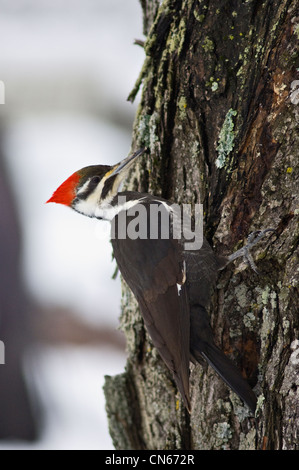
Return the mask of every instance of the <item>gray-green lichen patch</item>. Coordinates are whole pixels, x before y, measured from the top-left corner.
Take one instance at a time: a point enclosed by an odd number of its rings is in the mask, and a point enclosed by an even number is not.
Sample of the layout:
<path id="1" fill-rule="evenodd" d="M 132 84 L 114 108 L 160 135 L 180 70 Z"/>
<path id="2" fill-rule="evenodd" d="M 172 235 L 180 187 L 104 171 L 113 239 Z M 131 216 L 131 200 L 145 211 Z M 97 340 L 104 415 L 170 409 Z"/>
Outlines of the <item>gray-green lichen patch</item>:
<path id="1" fill-rule="evenodd" d="M 234 148 L 234 140 L 235 136 L 234 131 L 234 124 L 233 117 L 237 115 L 237 111 L 233 110 L 234 109 L 229 109 L 228 113 L 227 113 L 220 132 L 219 137 L 217 149 L 218 154 L 218 158 L 216 160 L 216 164 L 217 168 L 221 169 L 226 165 L 227 161 L 226 161 L 228 156 Z"/>
<path id="2" fill-rule="evenodd" d="M 235 295 L 237 299 L 238 305 L 242 308 L 243 308 L 247 307 L 249 303 L 248 298 L 248 291 L 246 285 L 242 284 L 239 285 L 235 287 Z"/>
<path id="3" fill-rule="evenodd" d="M 205 15 L 203 14 L 199 14 L 195 9 L 193 13 L 195 18 L 199 23 L 203 23 L 204 19 L 205 19 Z"/>
<path id="4" fill-rule="evenodd" d="M 232 438 L 232 431 L 230 426 L 229 423 L 225 422 L 222 422 L 214 424 L 214 433 L 216 442 L 216 446 L 222 448 L 224 451 L 226 448 L 226 446 L 231 438 Z"/>
<path id="5" fill-rule="evenodd" d="M 280 391 L 283 395 L 288 396 L 292 392 L 290 389 L 289 384 L 292 383 L 297 387 L 293 387 L 293 392 L 299 396 L 298 390 L 299 384 L 299 376 L 298 372 L 299 368 L 299 340 L 297 339 L 291 343 L 290 348 L 291 353 L 288 362 L 284 371 L 284 379 Z"/>
<path id="6" fill-rule="evenodd" d="M 158 135 L 158 129 L 157 127 L 160 121 L 159 113 L 155 112 L 151 115 L 142 115 L 139 120 L 137 128 L 138 136 L 138 142 L 140 146 L 144 146 L 148 148 L 152 151 L 154 151 L 155 145 L 159 140 Z"/>
<path id="7" fill-rule="evenodd" d="M 149 147 L 150 143 L 149 122 L 150 122 L 151 116 L 146 114 L 141 116 L 137 127 L 138 135 L 139 145 L 147 147 Z"/>
<path id="8" fill-rule="evenodd" d="M 257 286 L 256 291 L 258 292 L 257 299 L 258 304 L 262 306 L 262 323 L 260 332 L 261 344 L 261 349 L 262 355 L 266 353 L 271 342 L 272 336 L 276 326 L 275 319 L 276 311 L 278 307 L 277 298 L 277 293 L 268 286 L 263 289 Z M 276 346 L 279 349 L 281 346 L 277 341 Z"/>
<path id="9" fill-rule="evenodd" d="M 252 416 L 252 412 L 249 409 L 242 401 L 238 396 L 237 394 L 230 390 L 229 394 L 230 400 L 233 406 L 233 411 L 236 416 L 237 417 L 239 422 L 241 423 L 248 418 Z"/>
<path id="10" fill-rule="evenodd" d="M 264 304 L 262 305 L 267 305 L 269 297 L 270 291 L 270 287 L 268 286 L 267 285 L 263 291 L 261 291 L 261 302 Z"/>
<path id="11" fill-rule="evenodd" d="M 245 326 L 249 329 L 253 329 L 256 323 L 256 318 L 253 312 L 249 312 L 245 315 L 244 316 L 243 321 Z"/>
<path id="12" fill-rule="evenodd" d="M 265 398 L 263 394 L 262 394 L 258 397 L 257 402 L 255 414 L 256 417 L 260 414 L 258 413 L 264 409 L 264 404 Z"/>
<path id="13" fill-rule="evenodd" d="M 185 40 L 186 30 L 186 19 L 183 17 L 180 22 L 177 30 L 168 38 L 167 45 L 168 53 L 170 54 L 174 52 L 175 52 L 179 55 L 182 49 Z"/>
<path id="14" fill-rule="evenodd" d="M 202 45 L 203 50 L 207 53 L 210 53 L 214 51 L 215 46 L 212 40 L 207 37 L 206 37 Z"/>
<path id="15" fill-rule="evenodd" d="M 180 118 L 183 119 L 184 119 L 186 115 L 187 101 L 185 96 L 181 96 L 178 101 L 178 107 L 180 111 Z"/>
<path id="16" fill-rule="evenodd" d="M 255 442 L 256 436 L 256 430 L 257 429 L 253 428 L 246 434 L 242 432 L 240 433 L 240 437 L 239 450 L 256 450 L 256 446 Z"/>
<path id="17" fill-rule="evenodd" d="M 291 87 L 290 100 L 292 104 L 297 105 L 299 104 L 299 80 L 295 80 L 291 83 Z"/>
<path id="18" fill-rule="evenodd" d="M 219 83 L 214 81 L 213 81 L 211 85 L 211 89 L 213 92 L 217 91 L 219 87 Z"/>

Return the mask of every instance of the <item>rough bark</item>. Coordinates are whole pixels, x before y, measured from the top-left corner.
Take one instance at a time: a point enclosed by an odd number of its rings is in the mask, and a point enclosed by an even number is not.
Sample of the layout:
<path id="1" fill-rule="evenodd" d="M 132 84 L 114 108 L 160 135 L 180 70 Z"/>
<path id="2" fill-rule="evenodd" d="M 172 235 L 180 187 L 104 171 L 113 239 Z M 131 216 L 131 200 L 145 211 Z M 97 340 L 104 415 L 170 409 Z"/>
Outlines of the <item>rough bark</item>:
<path id="1" fill-rule="evenodd" d="M 132 100 L 143 81 L 143 91 L 133 133 L 133 148 L 147 146 L 151 157 L 145 157 L 129 180 L 131 188 L 156 194 L 177 202 L 202 203 L 204 207 L 206 236 L 217 252 L 227 254 L 236 250 L 252 230 L 273 227 L 277 233 L 258 246 L 253 254 L 260 272 L 259 276 L 237 261 L 220 275 L 210 309 L 211 321 L 217 343 L 236 363 L 255 390 L 259 398 L 256 419 L 250 418 L 239 400 L 208 366 L 191 366 L 192 415 L 187 414 L 172 378 L 147 337 L 135 300 L 124 285 L 121 327 L 127 336 L 128 358 L 126 370 L 122 375 L 106 378 L 105 389 L 110 430 L 116 449 L 296 449 L 298 445 L 299 420 L 299 338 L 298 295 L 296 273 L 298 266 L 298 83 L 298 49 L 299 21 L 295 0 L 198 1 L 187 0 L 142 1 L 147 39 L 145 45 L 145 63 L 137 84 L 130 96 Z"/>

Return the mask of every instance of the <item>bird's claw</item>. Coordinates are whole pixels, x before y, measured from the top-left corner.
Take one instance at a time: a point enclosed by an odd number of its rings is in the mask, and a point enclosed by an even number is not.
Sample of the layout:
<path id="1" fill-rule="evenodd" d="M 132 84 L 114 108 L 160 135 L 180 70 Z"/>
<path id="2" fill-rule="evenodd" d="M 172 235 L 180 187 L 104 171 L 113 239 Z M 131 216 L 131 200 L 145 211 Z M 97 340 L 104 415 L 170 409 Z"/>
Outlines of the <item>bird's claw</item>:
<path id="1" fill-rule="evenodd" d="M 275 229 L 270 228 L 262 231 L 260 230 L 253 232 L 248 236 L 247 242 L 248 242 L 246 246 L 250 248 L 254 246 L 264 237 L 267 232 L 275 232 Z"/>
<path id="2" fill-rule="evenodd" d="M 229 261 L 232 261 L 242 256 L 246 264 L 250 266 L 256 273 L 257 274 L 259 274 L 258 270 L 252 256 L 250 252 L 250 249 L 258 243 L 264 237 L 266 233 L 271 232 L 275 232 L 275 229 L 270 228 L 262 231 L 257 231 L 253 232 L 249 235 L 247 240 L 247 244 L 239 250 L 229 256 Z"/>

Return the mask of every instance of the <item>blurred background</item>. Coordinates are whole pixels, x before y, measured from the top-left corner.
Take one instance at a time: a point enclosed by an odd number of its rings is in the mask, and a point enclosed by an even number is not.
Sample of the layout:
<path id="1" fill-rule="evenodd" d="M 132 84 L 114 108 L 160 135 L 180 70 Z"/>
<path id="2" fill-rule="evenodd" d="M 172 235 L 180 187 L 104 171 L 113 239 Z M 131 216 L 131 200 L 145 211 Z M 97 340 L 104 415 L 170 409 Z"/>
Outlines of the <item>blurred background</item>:
<path id="1" fill-rule="evenodd" d="M 136 107 L 126 100 L 137 79 L 144 57 L 143 48 L 133 45 L 134 39 L 142 39 L 142 14 L 139 0 L 0 0 L 0 79 L 5 84 L 5 104 L 0 104 L 0 339 L 5 345 L 5 365 L 0 365 L 0 449 L 79 449 L 113 449 L 108 430 L 103 392 L 104 376 L 123 372 L 126 358 L 123 334 L 117 330 L 121 295 L 119 278 L 112 280 L 115 269 L 109 237 L 109 227 L 106 223 L 85 218 L 62 206 L 45 204 L 58 185 L 79 168 L 94 164 L 114 164 L 127 155 L 130 149 L 132 128 Z"/>

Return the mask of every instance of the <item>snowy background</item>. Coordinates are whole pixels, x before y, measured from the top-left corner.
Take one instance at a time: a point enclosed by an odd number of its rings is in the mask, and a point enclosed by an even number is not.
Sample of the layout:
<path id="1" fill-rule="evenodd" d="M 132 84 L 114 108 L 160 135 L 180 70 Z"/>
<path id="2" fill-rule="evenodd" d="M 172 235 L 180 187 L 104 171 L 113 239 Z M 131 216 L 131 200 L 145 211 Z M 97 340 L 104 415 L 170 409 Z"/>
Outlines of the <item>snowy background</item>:
<path id="1" fill-rule="evenodd" d="M 78 215 L 62 206 L 44 205 L 58 185 L 79 168 L 93 164 L 114 164 L 126 156 L 130 150 L 132 125 L 137 106 L 125 101 L 138 76 L 144 57 L 143 49 L 133 45 L 134 39 L 142 39 L 142 14 L 139 0 L 0 0 L 0 79 L 5 83 L 5 105 L 0 105 L 0 119 L 4 140 L 4 150 L 11 180 L 17 201 L 23 236 L 23 275 L 28 291 L 39 304 L 50 308 L 59 306 L 67 309 L 93 327 L 117 328 L 120 311 L 120 281 L 111 279 L 116 266 L 112 261 L 107 225 Z M 0 449 L 112 449 L 112 443 L 109 435 L 102 389 L 105 374 L 113 375 L 124 370 L 125 351 L 107 346 L 48 346 L 31 351 L 26 360 L 27 380 L 34 392 L 38 394 L 45 409 L 45 426 L 40 440 L 33 444 L 0 441 Z"/>

